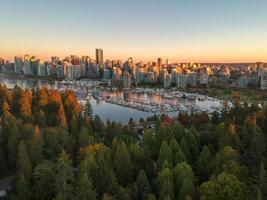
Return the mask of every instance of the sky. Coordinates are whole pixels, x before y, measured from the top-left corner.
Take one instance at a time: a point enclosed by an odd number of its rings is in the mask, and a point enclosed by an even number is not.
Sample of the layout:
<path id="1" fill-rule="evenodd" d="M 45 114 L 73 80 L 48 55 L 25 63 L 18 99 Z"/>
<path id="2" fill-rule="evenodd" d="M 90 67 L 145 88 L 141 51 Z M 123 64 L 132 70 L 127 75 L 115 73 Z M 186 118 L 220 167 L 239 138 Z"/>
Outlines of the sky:
<path id="1" fill-rule="evenodd" d="M 159 56 L 174 62 L 244 62 L 267 61 L 267 0 L 143 0 L 0 0 L 0 57 L 13 60 L 14 56 L 28 54 L 44 59 L 48 59 L 55 55 L 62 57 L 70 55 L 88 55 L 93 58 L 95 57 L 95 48 L 102 48 L 104 52 L 104 59 L 126 59 L 132 56 L 136 61 L 143 60 L 156 60 Z"/>

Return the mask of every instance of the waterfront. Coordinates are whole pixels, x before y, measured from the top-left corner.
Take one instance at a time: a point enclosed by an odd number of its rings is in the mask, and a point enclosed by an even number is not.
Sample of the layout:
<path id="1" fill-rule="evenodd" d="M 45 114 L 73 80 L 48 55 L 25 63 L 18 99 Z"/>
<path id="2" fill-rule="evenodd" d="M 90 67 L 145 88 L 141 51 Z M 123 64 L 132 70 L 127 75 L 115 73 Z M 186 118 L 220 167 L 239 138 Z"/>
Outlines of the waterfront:
<path id="1" fill-rule="evenodd" d="M 190 112 L 195 111 L 200 112 L 204 111 L 211 112 L 215 110 L 219 110 L 222 106 L 222 101 L 202 95 L 184 93 L 177 91 L 165 91 L 162 89 L 137 88 L 129 91 L 118 91 L 115 89 L 112 90 L 98 87 L 98 81 L 85 81 L 67 82 L 53 81 L 38 79 L 32 79 L 16 76 L 0 75 L 0 83 L 7 85 L 8 88 L 13 88 L 17 85 L 20 87 L 28 89 L 46 87 L 52 89 L 60 89 L 58 90 L 70 89 L 76 91 L 79 99 L 82 104 L 86 103 L 86 101 L 90 101 L 92 106 L 94 115 L 98 115 L 105 121 L 109 119 L 126 124 L 131 117 L 135 120 L 140 120 L 140 118 L 145 118 L 152 115 L 165 113 L 171 116 L 177 116 L 179 112 Z M 94 91 L 97 91 L 97 97 L 93 98 Z"/>

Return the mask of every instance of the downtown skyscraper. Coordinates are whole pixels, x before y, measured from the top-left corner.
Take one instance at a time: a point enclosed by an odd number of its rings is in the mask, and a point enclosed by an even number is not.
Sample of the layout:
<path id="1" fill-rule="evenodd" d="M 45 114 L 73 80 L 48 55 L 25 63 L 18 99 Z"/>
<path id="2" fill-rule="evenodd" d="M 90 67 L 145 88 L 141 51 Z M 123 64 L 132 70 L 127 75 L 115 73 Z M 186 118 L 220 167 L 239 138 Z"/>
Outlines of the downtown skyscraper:
<path id="1" fill-rule="evenodd" d="M 103 50 L 99 48 L 100 49 L 96 49 L 96 64 L 104 63 L 103 62 Z"/>

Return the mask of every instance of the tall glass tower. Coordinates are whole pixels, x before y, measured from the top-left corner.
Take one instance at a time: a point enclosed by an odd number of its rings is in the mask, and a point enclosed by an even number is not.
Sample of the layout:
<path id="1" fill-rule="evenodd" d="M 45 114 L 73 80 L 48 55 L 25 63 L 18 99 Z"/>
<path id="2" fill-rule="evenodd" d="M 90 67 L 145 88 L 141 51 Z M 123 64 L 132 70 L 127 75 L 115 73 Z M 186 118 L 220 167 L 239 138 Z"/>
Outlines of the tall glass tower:
<path id="1" fill-rule="evenodd" d="M 103 50 L 101 49 L 96 49 L 96 64 L 104 63 L 103 62 Z"/>

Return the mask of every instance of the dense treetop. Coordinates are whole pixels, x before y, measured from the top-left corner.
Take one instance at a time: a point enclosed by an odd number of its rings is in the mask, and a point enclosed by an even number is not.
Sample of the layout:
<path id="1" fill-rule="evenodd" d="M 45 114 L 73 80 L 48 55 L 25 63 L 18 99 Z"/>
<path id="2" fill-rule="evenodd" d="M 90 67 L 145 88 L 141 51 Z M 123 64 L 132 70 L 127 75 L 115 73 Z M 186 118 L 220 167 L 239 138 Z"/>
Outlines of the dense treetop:
<path id="1" fill-rule="evenodd" d="M 237 94 L 234 108 L 226 108 L 219 113 L 214 113 L 210 116 L 205 113 L 180 114 L 175 119 L 167 116 L 154 116 L 139 122 L 129 119 L 129 125 L 123 125 L 109 120 L 105 123 L 97 116 L 93 116 L 92 108 L 89 103 L 82 108 L 73 92 L 68 90 L 61 93 L 57 90 L 49 90 L 45 88 L 33 90 L 22 89 L 17 87 L 11 90 L 0 84 L 0 114 L 1 118 L 0 141 L 0 177 L 13 176 L 12 189 L 5 198 L 15 200 L 62 200 L 95 200 L 99 199 L 108 200 L 114 199 L 123 200 L 131 199 L 136 200 L 188 200 L 192 199 L 211 200 L 224 200 L 267 199 L 266 148 L 267 118 L 267 107 L 260 108 L 256 105 L 241 104 Z M 138 123 L 144 127 L 141 131 L 135 127 Z"/>

